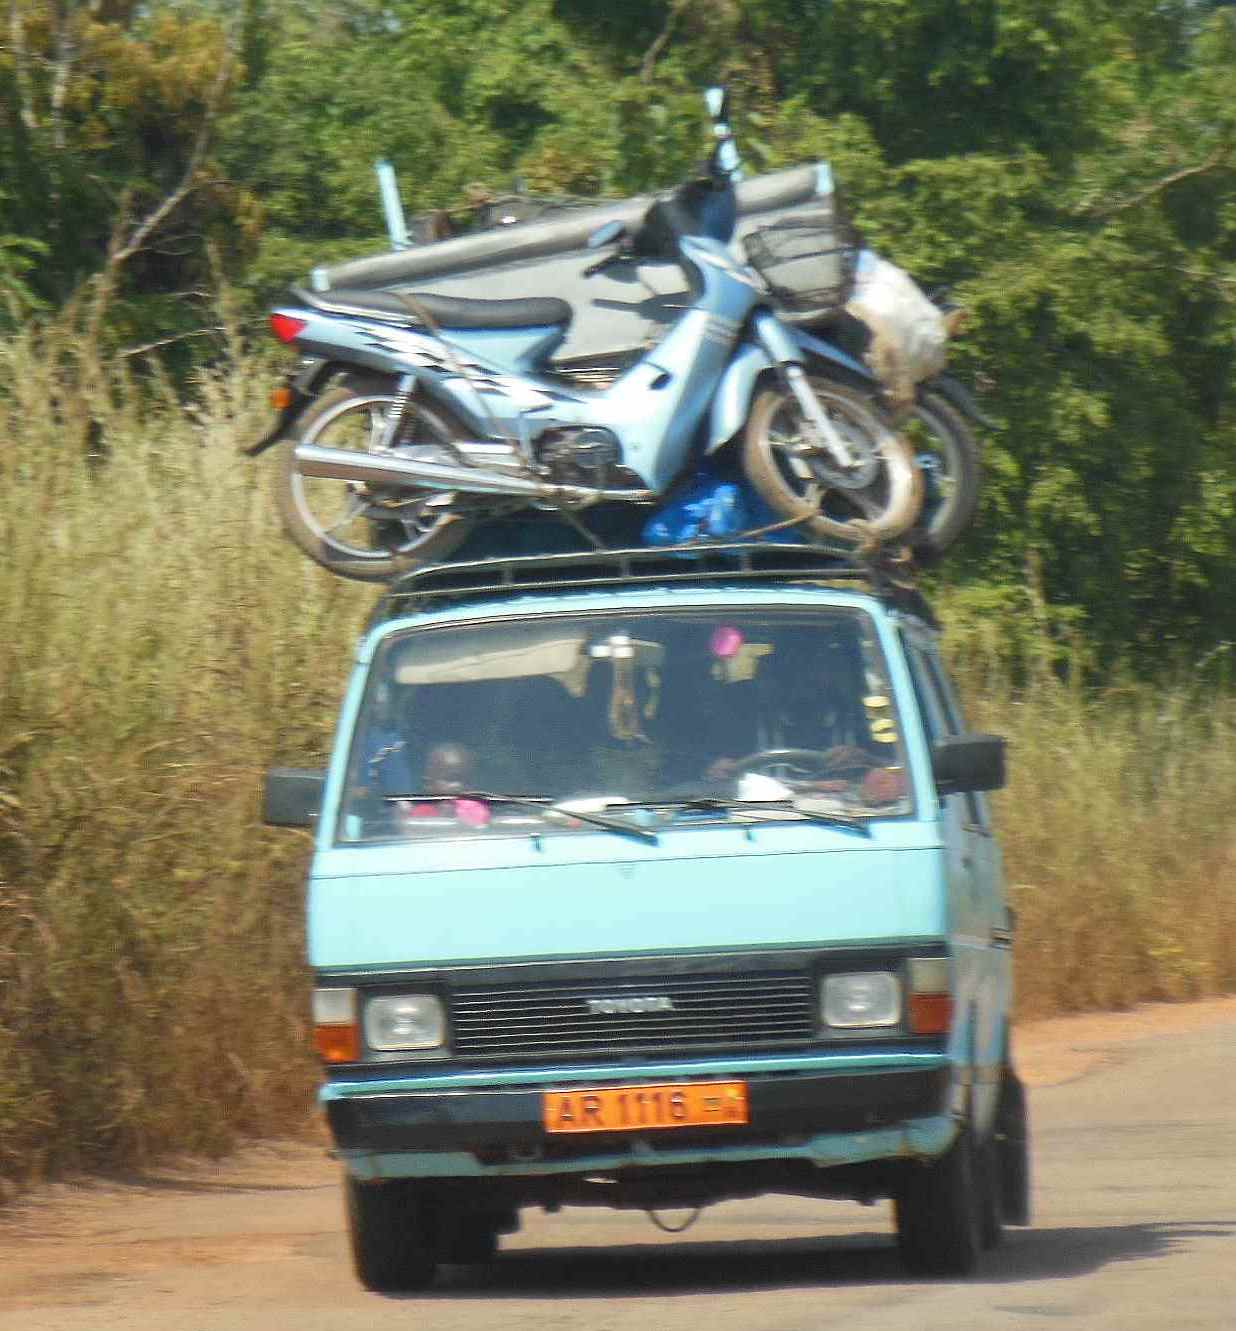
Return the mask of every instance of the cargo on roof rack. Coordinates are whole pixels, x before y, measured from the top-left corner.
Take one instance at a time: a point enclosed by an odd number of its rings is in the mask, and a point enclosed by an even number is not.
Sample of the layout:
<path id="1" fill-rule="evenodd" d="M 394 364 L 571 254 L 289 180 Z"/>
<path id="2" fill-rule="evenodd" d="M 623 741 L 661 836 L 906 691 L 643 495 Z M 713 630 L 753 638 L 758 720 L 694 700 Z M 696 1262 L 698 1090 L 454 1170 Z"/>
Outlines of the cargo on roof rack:
<path id="1" fill-rule="evenodd" d="M 730 583 L 737 581 L 817 582 L 853 582 L 890 604 L 935 626 L 936 620 L 920 590 L 909 579 L 904 568 L 887 555 L 866 558 L 851 550 L 752 542 L 604 550 L 485 559 L 425 566 L 391 581 L 372 616 L 375 623 L 408 613 L 429 601 L 456 601 L 525 593 L 655 584 Z"/>
<path id="2" fill-rule="evenodd" d="M 499 212 L 490 224 L 472 232 L 334 264 L 315 266 L 308 275 L 308 287 L 323 296 L 340 289 L 426 292 L 449 297 L 505 299 L 550 295 L 567 300 L 575 314 L 554 359 L 561 371 L 585 370 L 592 359 L 629 355 L 660 340 L 691 300 L 679 266 L 660 260 L 588 275 L 598 256 L 587 241 L 596 230 L 610 221 L 634 226 L 653 200 L 651 194 L 622 199 L 549 206 L 539 215 L 524 218 L 515 210 L 508 225 Z M 823 162 L 788 168 L 748 178 L 737 185 L 738 239 L 776 223 L 809 217 L 825 228 L 849 236 L 835 193 L 831 169 Z M 837 312 L 831 300 L 813 309 L 808 306 L 785 312 L 786 321 L 809 323 Z"/>

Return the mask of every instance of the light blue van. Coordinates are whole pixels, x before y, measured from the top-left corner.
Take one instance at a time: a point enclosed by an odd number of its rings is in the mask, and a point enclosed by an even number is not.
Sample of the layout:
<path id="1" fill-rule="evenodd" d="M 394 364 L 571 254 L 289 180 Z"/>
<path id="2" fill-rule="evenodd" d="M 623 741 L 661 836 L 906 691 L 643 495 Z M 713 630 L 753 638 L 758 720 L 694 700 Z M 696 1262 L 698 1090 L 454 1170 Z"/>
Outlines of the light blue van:
<path id="1" fill-rule="evenodd" d="M 720 547 L 687 559 L 662 551 L 493 560 L 421 572 L 387 592 L 359 649 L 328 775 L 273 770 L 266 789 L 268 822 L 318 826 L 308 889 L 308 939 L 323 1105 L 341 1161 L 358 1278 L 376 1291 L 424 1287 L 440 1262 L 486 1261 L 526 1207 L 684 1208 L 767 1193 L 894 1202 L 898 1245 L 912 1271 L 960 1275 L 1029 1211 L 1025 1103 L 1009 1054 L 1011 920 L 984 793 L 1003 784 L 1003 741 L 966 732 L 940 660 L 931 614 L 915 590 L 803 547 Z"/>

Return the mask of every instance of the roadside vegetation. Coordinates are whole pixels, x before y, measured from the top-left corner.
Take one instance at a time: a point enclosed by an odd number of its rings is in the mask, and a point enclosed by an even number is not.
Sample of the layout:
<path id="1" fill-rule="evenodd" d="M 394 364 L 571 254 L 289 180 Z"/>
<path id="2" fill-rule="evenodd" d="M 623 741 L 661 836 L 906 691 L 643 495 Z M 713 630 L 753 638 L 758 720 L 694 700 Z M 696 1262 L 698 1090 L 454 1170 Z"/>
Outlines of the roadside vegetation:
<path id="1" fill-rule="evenodd" d="M 279 1133 L 304 1122 L 312 1075 L 306 1052 L 300 897 L 307 835 L 271 835 L 258 824 L 262 772 L 271 760 L 320 762 L 366 601 L 363 590 L 319 573 L 282 543 L 265 497 L 265 470 L 236 457 L 236 448 L 260 432 L 267 410 L 254 371 L 201 374 L 190 408 L 119 378 L 95 393 L 100 444 L 93 458 L 84 449 L 75 399 L 90 371 L 69 340 L 18 338 L 0 351 L 0 377 L 15 389 L 0 401 L 0 431 L 21 445 L 5 453 L 0 574 L 0 881 L 0 1177 L 131 1162 L 165 1149 L 222 1149 L 239 1134 Z"/>
<path id="2" fill-rule="evenodd" d="M 313 765 L 323 760 L 351 649 L 373 593 L 322 573 L 281 540 L 267 494 L 269 465 L 236 457 L 264 425 L 267 371 L 240 352 L 196 376 L 191 403 L 114 374 L 103 387 L 69 335 L 18 336 L 0 350 L 0 437 L 21 441 L 4 458 L 0 540 L 0 905 L 0 1179 L 11 1183 L 75 1168 L 124 1166 L 172 1150 L 223 1150 L 242 1136 L 287 1133 L 308 1123 L 315 1072 L 308 1054 L 300 897 L 308 835 L 266 830 L 259 822 L 262 772 L 273 762 Z M 995 802 L 1019 924 L 1019 1013 L 1033 1015 L 1203 995 L 1236 988 L 1236 690 L 1217 673 L 1226 655 L 1165 683 L 1116 667 L 1086 675 L 1076 645 L 1065 659 L 1029 593 L 997 617 L 945 587 L 939 594 L 974 725 L 1010 736 L 1013 781 Z M 88 386 L 97 426 L 84 433 L 77 404 Z"/>
<path id="3" fill-rule="evenodd" d="M 993 801 L 1012 905 L 1017 914 L 1016 1015 L 1022 1019 L 1095 1009 L 1119 1009 L 1143 1001 L 1187 999 L 1236 990 L 1236 837 L 1228 803 L 1236 796 L 1236 689 L 1225 645 L 1213 658 L 1147 673 L 1122 662 L 1090 670 L 1076 642 L 1064 648 L 1046 636 L 1031 638 L 1029 660 L 1009 658 L 1010 627 L 953 604 L 942 597 L 946 636 L 971 728 L 1006 735 L 1009 745 L 1010 785 Z M 1025 612 L 1033 621 L 1033 597 L 1027 594 Z"/>

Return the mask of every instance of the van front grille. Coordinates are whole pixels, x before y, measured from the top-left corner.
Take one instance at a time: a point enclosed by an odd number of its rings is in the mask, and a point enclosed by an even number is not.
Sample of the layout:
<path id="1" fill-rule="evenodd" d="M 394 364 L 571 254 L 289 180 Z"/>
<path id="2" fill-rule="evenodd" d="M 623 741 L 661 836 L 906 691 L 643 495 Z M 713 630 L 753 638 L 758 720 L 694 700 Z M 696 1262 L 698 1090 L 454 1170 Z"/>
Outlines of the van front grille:
<path id="1" fill-rule="evenodd" d="M 611 981 L 546 982 L 517 986 L 455 990 L 450 998 L 453 1050 L 459 1056 L 543 1057 L 582 1054 L 781 1046 L 809 1041 L 816 1033 L 815 985 L 810 975 L 800 972 L 761 972 L 742 975 L 698 975 Z"/>

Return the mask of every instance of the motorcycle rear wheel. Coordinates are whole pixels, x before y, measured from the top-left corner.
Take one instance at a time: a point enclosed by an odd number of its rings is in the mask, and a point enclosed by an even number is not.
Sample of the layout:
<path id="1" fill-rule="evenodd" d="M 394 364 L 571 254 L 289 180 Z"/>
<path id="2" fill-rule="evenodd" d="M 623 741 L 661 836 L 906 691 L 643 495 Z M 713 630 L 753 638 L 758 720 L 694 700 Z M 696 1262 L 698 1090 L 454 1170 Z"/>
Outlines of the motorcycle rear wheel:
<path id="1" fill-rule="evenodd" d="M 742 451 L 744 468 L 755 489 L 776 513 L 784 518 L 801 517 L 796 529 L 812 538 L 871 548 L 906 533 L 917 520 L 923 501 L 923 479 L 909 443 L 882 422 L 862 393 L 814 374 L 809 381 L 828 417 L 861 464 L 855 484 L 841 481 L 831 460 L 810 451 L 809 434 L 798 403 L 791 393 L 778 387 L 765 389 L 755 397 L 744 433 Z"/>
<path id="2" fill-rule="evenodd" d="M 349 379 L 323 393 L 301 416 L 295 439 L 285 446 L 275 481 L 275 501 L 288 537 L 312 560 L 336 575 L 359 581 L 380 582 L 450 556 L 471 533 L 472 521 L 448 510 L 446 496 L 440 491 L 393 488 L 380 490 L 362 483 L 305 476 L 296 465 L 295 444 L 301 442 L 362 452 L 371 451 L 378 442 L 387 411 L 393 400 L 388 385 L 380 381 Z M 452 442 L 464 437 L 462 430 L 431 405 L 414 399 L 407 407 L 396 447 L 402 451 L 420 448 L 454 460 Z"/>

